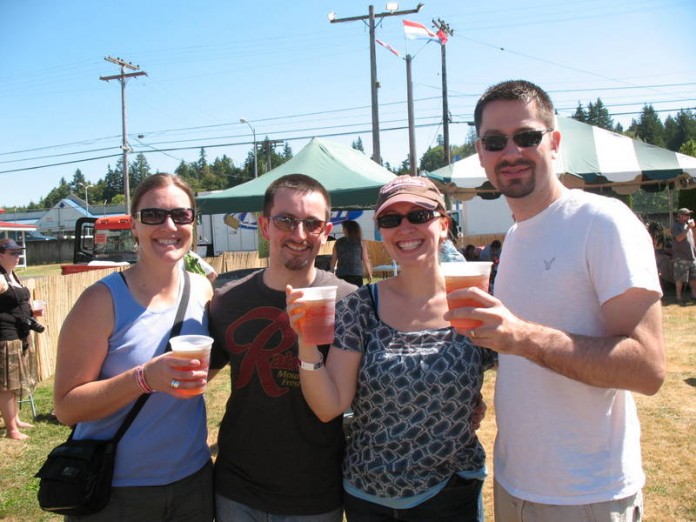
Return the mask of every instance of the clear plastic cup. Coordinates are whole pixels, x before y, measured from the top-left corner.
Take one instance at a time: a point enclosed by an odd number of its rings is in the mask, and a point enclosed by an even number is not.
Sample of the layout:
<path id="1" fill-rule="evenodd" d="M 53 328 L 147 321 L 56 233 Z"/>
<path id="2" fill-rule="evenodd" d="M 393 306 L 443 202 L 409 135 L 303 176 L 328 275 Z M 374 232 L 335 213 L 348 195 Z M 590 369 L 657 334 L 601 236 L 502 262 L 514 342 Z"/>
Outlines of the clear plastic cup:
<path id="1" fill-rule="evenodd" d="M 477 287 L 484 291 L 488 291 L 491 268 L 493 263 L 488 261 L 482 261 L 478 262 L 468 262 L 446 263 L 441 263 L 441 273 L 445 276 L 446 290 L 448 294 L 456 290 L 474 287 Z M 462 307 L 476 307 L 481 304 L 473 299 L 452 299 L 448 298 L 448 306 L 450 311 Z M 468 319 L 458 319 L 451 321 L 452 326 L 460 330 L 469 330 L 477 327 L 482 324 L 480 321 Z"/>
<path id="2" fill-rule="evenodd" d="M 323 286 L 321 287 L 311 287 L 295 289 L 303 291 L 303 296 L 296 302 L 301 303 L 301 307 L 304 311 L 304 318 L 297 323 L 304 341 L 309 344 L 322 345 L 333 343 L 334 335 L 335 307 L 337 286 Z"/>
<path id="3" fill-rule="evenodd" d="M 32 311 L 34 316 L 36 317 L 40 317 L 44 315 L 46 304 L 46 302 L 42 300 L 33 300 L 32 303 Z"/>
<path id="4" fill-rule="evenodd" d="M 191 359 L 197 359 L 201 362 L 201 366 L 195 367 L 187 365 L 176 367 L 181 370 L 202 370 L 207 371 L 209 367 L 210 352 L 213 342 L 213 338 L 203 335 L 183 335 L 170 338 L 171 352 L 176 356 Z M 202 394 L 205 392 L 207 385 L 190 389 L 177 389 L 176 394 L 183 396 L 193 396 Z"/>

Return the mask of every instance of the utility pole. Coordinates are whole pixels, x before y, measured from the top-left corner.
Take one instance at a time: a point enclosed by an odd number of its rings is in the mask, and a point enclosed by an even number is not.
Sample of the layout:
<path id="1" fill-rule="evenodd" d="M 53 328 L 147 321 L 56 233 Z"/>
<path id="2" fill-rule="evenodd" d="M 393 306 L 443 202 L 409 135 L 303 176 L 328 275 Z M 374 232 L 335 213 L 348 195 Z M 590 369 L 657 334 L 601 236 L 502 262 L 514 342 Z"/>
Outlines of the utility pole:
<path id="1" fill-rule="evenodd" d="M 266 172 L 272 171 L 272 152 L 276 146 L 284 143 L 284 140 L 271 140 L 267 139 L 261 144 L 266 151 L 267 155 L 267 163 Z"/>
<path id="2" fill-rule="evenodd" d="M 139 71 L 140 67 L 134 65 L 119 58 L 114 58 L 108 55 L 105 60 L 120 66 L 120 74 L 111 76 L 100 76 L 100 80 L 106 81 L 115 80 L 119 80 L 121 87 L 122 136 L 123 166 L 125 206 L 125 213 L 130 214 L 130 192 L 128 168 L 128 157 L 129 147 L 127 139 L 126 108 L 125 86 L 128 78 L 147 75 L 145 71 Z M 128 73 L 124 72 L 126 68 L 139 72 Z"/>
<path id="3" fill-rule="evenodd" d="M 409 163 L 412 176 L 417 176 L 416 154 L 414 106 L 411 68 L 412 58 L 410 54 L 406 54 L 406 65 L 407 87 L 408 130 L 409 138 Z"/>
<path id="4" fill-rule="evenodd" d="M 449 121 L 450 119 L 448 107 L 447 77 L 446 60 L 446 38 L 440 38 L 441 49 L 442 87 L 443 119 L 443 145 L 445 156 L 446 165 L 451 165 L 451 152 L 449 136 Z M 442 34 L 452 36 L 454 31 L 450 28 L 448 24 L 442 20 L 438 19 L 432 21 L 434 27 L 437 29 L 438 35 Z"/>
<path id="5" fill-rule="evenodd" d="M 361 20 L 368 21 L 370 44 L 371 95 L 372 119 L 372 135 L 373 149 L 372 160 L 379 164 L 382 164 L 380 145 L 378 104 L 378 93 L 379 83 L 377 79 L 376 49 L 375 36 L 375 20 L 390 16 L 398 16 L 407 14 L 418 13 L 425 4 L 419 3 L 415 9 L 397 11 L 399 4 L 394 4 L 396 7 L 392 10 L 375 14 L 373 5 L 369 5 L 369 11 L 367 15 L 357 16 L 342 18 L 336 18 L 335 12 L 329 12 L 328 17 L 330 23 L 348 22 Z M 391 4 L 386 4 L 388 9 Z"/>

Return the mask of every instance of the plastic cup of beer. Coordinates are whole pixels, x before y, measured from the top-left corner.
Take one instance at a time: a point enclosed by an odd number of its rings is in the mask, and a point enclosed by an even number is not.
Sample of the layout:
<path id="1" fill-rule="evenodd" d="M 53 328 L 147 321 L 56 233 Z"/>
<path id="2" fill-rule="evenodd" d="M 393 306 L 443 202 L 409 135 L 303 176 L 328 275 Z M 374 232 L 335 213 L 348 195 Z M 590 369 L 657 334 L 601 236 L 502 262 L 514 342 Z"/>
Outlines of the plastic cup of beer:
<path id="1" fill-rule="evenodd" d="M 44 315 L 45 308 L 46 306 L 46 302 L 42 300 L 33 300 L 32 303 L 32 311 L 34 316 L 36 317 L 40 317 Z"/>
<path id="2" fill-rule="evenodd" d="M 176 369 L 181 370 L 202 370 L 207 371 L 209 366 L 210 353 L 213 341 L 213 338 L 203 335 L 182 335 L 170 338 L 171 351 L 176 357 L 199 360 L 201 364 L 198 368 L 189 365 L 177 366 Z M 203 394 L 208 386 L 204 385 L 203 386 L 194 388 L 186 389 L 181 388 L 177 389 L 175 393 L 182 396 L 193 396 Z M 182 383 L 187 382 L 182 379 Z"/>
<path id="3" fill-rule="evenodd" d="M 488 292 L 490 273 L 493 262 L 481 261 L 479 262 L 454 262 L 441 264 L 441 272 L 445 278 L 446 290 L 448 294 L 456 290 L 474 287 L 477 287 L 486 292 Z M 452 299 L 448 297 L 448 306 L 450 311 L 454 310 L 461 307 L 474 307 L 481 306 L 479 302 L 473 299 Z M 477 327 L 481 325 L 481 321 L 461 318 L 451 321 L 452 326 L 459 330 L 469 330 Z"/>
<path id="4" fill-rule="evenodd" d="M 303 291 L 303 296 L 297 300 L 304 312 L 304 317 L 297 323 L 304 342 L 309 344 L 320 345 L 331 344 L 334 339 L 335 306 L 337 286 L 323 286 L 321 287 L 310 287 L 297 289 Z"/>

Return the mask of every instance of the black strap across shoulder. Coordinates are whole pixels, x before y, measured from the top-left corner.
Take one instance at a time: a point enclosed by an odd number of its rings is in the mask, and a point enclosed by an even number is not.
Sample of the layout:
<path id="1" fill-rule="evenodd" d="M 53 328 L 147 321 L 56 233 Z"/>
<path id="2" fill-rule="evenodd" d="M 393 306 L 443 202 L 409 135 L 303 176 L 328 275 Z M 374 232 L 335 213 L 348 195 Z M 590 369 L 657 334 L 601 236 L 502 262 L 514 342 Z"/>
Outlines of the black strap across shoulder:
<path id="1" fill-rule="evenodd" d="M 184 317 L 188 303 L 190 291 L 190 278 L 188 272 L 183 271 L 184 281 L 184 286 L 183 290 L 173 327 L 169 335 L 165 352 L 171 350 L 171 346 L 169 342 L 169 338 L 176 336 L 180 333 L 183 325 Z M 149 397 L 149 394 L 141 394 L 123 421 L 119 429 L 111 440 L 116 444 L 120 440 L 132 423 L 139 412 L 142 408 Z M 73 438 L 74 428 L 69 438 Z M 122 276 L 125 283 L 125 277 Z"/>

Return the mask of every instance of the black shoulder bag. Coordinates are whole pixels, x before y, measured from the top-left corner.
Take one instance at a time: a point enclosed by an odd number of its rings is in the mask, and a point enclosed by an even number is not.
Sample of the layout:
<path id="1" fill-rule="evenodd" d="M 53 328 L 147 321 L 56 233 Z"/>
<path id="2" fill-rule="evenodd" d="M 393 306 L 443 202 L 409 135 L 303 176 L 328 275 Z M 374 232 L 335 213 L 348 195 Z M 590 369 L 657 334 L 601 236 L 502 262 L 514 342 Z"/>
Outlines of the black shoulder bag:
<path id="1" fill-rule="evenodd" d="M 131 424 L 148 398 L 149 394 L 142 394 L 131 409 L 114 437 L 109 440 L 73 440 L 74 428 L 67 440 L 52 450 L 44 464 L 34 477 L 40 478 L 38 500 L 42 510 L 57 514 L 70 516 L 91 514 L 101 511 L 109 502 L 115 461 L 116 448 L 119 441 Z M 184 271 L 184 288 L 174 324 L 169 337 L 177 336 L 181 330 L 189 296 L 190 283 L 188 274 Z M 165 352 L 171 349 L 168 342 Z"/>

